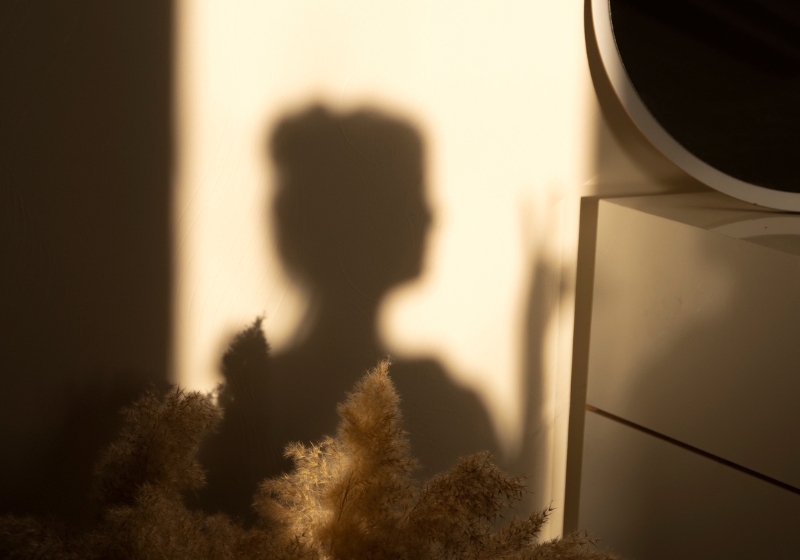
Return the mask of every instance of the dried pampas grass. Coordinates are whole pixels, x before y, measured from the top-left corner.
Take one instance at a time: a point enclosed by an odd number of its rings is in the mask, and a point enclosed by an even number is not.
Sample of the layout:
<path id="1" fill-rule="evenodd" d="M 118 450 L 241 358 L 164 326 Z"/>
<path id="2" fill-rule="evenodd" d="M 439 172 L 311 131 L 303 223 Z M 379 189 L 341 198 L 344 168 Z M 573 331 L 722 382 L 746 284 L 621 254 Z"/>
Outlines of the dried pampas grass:
<path id="1" fill-rule="evenodd" d="M 97 493 L 106 510 L 97 528 L 83 535 L 69 535 L 30 518 L 0 518 L 0 558 L 79 559 L 334 559 L 607 559 L 612 558 L 593 549 L 591 540 L 577 534 L 541 543 L 536 540 L 550 510 L 500 523 L 501 514 L 521 500 L 525 491 L 523 480 L 503 475 L 486 452 L 466 457 L 456 467 L 418 487 L 411 478 L 415 465 L 402 424 L 398 396 L 389 377 L 389 361 L 383 361 L 363 377 L 337 410 L 341 419 L 337 435 L 309 445 L 290 443 L 285 452 L 294 463 L 294 471 L 262 483 L 253 502 L 259 521 L 247 529 L 223 514 L 213 515 L 187 508 L 182 495 L 204 485 L 204 473 L 196 458 L 201 439 L 219 424 L 223 413 L 208 396 L 176 389 L 160 398 L 150 391 L 124 412 L 124 426 L 117 440 L 103 453 L 96 470 Z"/>

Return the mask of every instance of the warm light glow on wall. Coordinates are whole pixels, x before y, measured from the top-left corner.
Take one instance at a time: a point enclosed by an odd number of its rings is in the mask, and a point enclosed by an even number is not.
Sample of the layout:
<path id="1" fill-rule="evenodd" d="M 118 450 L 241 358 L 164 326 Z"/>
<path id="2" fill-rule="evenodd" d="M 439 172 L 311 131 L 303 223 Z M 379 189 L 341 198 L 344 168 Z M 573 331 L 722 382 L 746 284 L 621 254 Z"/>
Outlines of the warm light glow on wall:
<path id="1" fill-rule="evenodd" d="M 588 175 L 592 122 L 588 117 L 592 92 L 585 66 L 582 2 L 493 2 L 261 1 L 185 0 L 177 2 L 177 168 L 175 199 L 175 329 L 174 378 L 182 385 L 209 391 L 218 381 L 216 366 L 228 336 L 263 313 L 268 337 L 276 352 L 293 341 L 306 309 L 303 292 L 288 279 L 273 243 L 269 213 L 273 172 L 264 147 L 275 120 L 316 100 L 343 110 L 368 105 L 409 121 L 425 136 L 427 194 L 434 218 L 421 277 L 395 290 L 382 306 L 380 336 L 397 357 L 430 355 L 443 362 L 457 384 L 476 390 L 489 411 L 498 437 L 509 458 L 521 449 L 526 415 L 522 375 L 532 342 L 543 347 L 535 367 L 541 369 L 543 404 L 531 420 L 548 432 L 552 478 L 557 484 L 562 466 L 568 402 L 578 202 Z M 555 287 L 545 308 L 532 311 L 546 317 L 544 334 L 532 341 L 527 338 L 528 302 L 537 266 L 549 267 L 548 279 Z M 558 491 L 538 499 L 560 501 Z"/>

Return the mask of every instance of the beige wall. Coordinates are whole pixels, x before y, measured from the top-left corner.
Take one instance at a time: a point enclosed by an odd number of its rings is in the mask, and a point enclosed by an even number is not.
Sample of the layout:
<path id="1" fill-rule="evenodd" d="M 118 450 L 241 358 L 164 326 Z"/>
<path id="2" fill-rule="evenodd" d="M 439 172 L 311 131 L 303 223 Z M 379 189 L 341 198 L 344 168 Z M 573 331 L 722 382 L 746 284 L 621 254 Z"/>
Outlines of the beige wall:
<path id="1" fill-rule="evenodd" d="M 421 275 L 389 292 L 380 307 L 378 338 L 396 359 L 435 358 L 454 385 L 475 392 L 488 414 L 504 467 L 520 473 L 532 473 L 533 507 L 556 506 L 550 535 L 561 530 L 580 196 L 649 193 L 698 187 L 654 151 L 627 120 L 600 79 L 596 95 L 587 58 L 583 3 L 578 0 L 521 2 L 345 1 L 181 1 L 177 11 L 177 164 L 174 212 L 175 305 L 173 378 L 185 386 L 210 390 L 218 380 L 214 365 L 231 334 L 260 314 L 265 314 L 265 330 L 276 355 L 298 346 L 309 314 L 309 294 L 287 274 L 275 247 L 270 203 L 274 188 L 271 163 L 264 147 L 275 123 L 317 101 L 342 112 L 370 106 L 416 128 L 425 145 L 425 183 L 433 218 Z"/>

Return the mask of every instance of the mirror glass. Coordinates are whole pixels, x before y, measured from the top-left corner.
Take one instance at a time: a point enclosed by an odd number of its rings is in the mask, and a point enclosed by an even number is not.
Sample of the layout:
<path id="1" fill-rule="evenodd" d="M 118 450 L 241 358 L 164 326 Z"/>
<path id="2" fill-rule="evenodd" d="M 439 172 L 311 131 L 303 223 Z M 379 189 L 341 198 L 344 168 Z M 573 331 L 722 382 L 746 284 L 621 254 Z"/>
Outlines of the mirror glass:
<path id="1" fill-rule="evenodd" d="M 751 202 L 800 211 L 800 202 L 785 204 L 774 200 L 800 200 L 800 178 L 797 153 L 800 146 L 800 3 L 795 0 L 593 0 L 594 27 L 609 25 L 597 19 L 608 18 L 624 76 L 610 76 L 615 89 L 622 96 L 620 81 L 625 78 L 647 111 L 672 139 L 690 154 L 681 166 L 696 159 L 721 173 L 696 174 L 689 164 L 688 171 L 714 188 L 738 196 L 716 183 L 727 181 L 738 188 L 752 185 L 756 194 L 739 197 Z M 611 49 L 599 45 L 605 68 Z M 763 197 L 764 189 L 793 196 Z M 651 136 L 636 116 L 631 115 L 646 135 Z M 600 31 L 597 35 L 600 44 L 604 33 Z"/>

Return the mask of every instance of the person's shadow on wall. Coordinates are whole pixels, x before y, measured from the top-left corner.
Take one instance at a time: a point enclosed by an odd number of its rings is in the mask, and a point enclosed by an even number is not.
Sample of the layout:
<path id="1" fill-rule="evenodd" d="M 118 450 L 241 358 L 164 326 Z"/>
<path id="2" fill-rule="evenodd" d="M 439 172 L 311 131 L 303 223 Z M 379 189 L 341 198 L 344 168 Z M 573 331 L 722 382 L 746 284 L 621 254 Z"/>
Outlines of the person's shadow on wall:
<path id="1" fill-rule="evenodd" d="M 291 465 L 281 455 L 287 442 L 309 443 L 335 433 L 337 423 L 336 406 L 364 373 L 388 354 L 379 336 L 376 323 L 380 303 L 390 289 L 419 276 L 431 215 L 425 199 L 424 145 L 420 134 L 410 124 L 370 109 L 340 115 L 318 105 L 282 119 L 272 132 L 268 149 L 277 172 L 272 224 L 281 257 L 293 280 L 307 291 L 311 309 L 294 344 L 265 362 L 259 336 L 251 336 L 240 345 L 244 354 L 239 369 L 223 366 L 227 384 L 222 396 L 227 415 L 219 433 L 208 443 L 201 461 L 209 468 L 209 483 L 199 500 L 206 509 L 224 511 L 252 521 L 250 503 L 260 480 L 287 471 Z M 401 408 L 414 455 L 421 461 L 420 479 L 453 467 L 458 458 L 483 450 L 498 451 L 486 410 L 474 393 L 456 386 L 437 360 L 394 360 L 389 370 L 401 398 Z"/>

